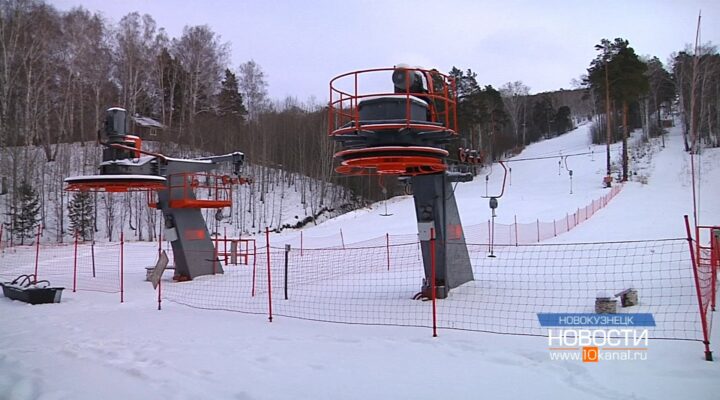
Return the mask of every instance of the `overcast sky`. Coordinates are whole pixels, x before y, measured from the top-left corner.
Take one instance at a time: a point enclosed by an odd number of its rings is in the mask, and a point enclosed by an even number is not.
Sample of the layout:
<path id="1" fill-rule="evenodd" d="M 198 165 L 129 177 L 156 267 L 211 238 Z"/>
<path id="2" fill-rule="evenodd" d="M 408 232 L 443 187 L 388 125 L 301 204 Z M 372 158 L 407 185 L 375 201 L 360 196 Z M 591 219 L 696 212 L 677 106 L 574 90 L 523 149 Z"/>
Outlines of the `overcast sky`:
<path id="1" fill-rule="evenodd" d="M 278 99 L 289 95 L 304 101 L 311 96 L 322 102 L 327 101 L 329 80 L 336 75 L 357 69 L 389 67 L 402 62 L 448 72 L 452 66 L 476 71 L 479 84 L 498 87 L 509 81 L 522 80 L 534 93 L 571 87 L 570 81 L 584 73 L 596 53 L 593 47 L 603 38 L 626 38 L 639 55 L 656 55 L 665 63 L 671 53 L 682 49 L 694 40 L 698 11 L 702 10 L 702 41 L 720 44 L 720 1 L 675 0 L 573 1 L 416 1 L 332 0 L 328 1 L 218 0 L 193 1 L 189 0 L 50 0 L 61 11 L 77 6 L 101 13 L 114 24 L 131 11 L 150 14 L 172 37 L 179 37 L 184 26 L 206 24 L 230 44 L 232 69 L 252 58 L 265 70 L 271 97 Z"/>

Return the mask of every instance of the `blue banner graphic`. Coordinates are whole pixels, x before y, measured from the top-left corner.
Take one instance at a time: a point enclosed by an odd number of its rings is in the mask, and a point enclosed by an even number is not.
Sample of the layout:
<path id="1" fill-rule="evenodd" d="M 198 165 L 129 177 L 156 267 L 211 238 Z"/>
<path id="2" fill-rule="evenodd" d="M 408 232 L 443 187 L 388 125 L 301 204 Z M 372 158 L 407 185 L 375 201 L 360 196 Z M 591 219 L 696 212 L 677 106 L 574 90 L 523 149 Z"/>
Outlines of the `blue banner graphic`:
<path id="1" fill-rule="evenodd" d="M 541 326 L 546 327 L 652 327 L 656 326 L 653 315 L 649 313 L 625 314 L 604 314 L 582 313 L 538 313 L 538 318 Z"/>

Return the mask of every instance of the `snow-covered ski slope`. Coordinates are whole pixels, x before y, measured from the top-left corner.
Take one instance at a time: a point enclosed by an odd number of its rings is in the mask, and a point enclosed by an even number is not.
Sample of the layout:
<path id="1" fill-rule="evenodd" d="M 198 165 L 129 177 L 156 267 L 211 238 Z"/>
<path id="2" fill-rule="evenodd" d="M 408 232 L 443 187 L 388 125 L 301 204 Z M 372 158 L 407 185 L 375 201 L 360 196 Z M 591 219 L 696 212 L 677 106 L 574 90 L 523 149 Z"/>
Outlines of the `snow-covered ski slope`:
<path id="1" fill-rule="evenodd" d="M 262 316 L 196 309 L 165 302 L 162 311 L 156 311 L 155 293 L 144 280 L 144 269 L 126 273 L 126 302 L 119 305 L 117 294 L 66 291 L 61 304 L 32 306 L 0 298 L 0 399 L 360 399 L 375 398 L 454 399 L 497 398 L 576 399 L 715 399 L 720 388 L 720 362 L 704 362 L 701 344 L 695 341 L 650 341 L 647 361 L 620 361 L 592 363 L 549 360 L 547 338 L 512 336 L 444 330 L 434 339 L 428 329 L 331 324 L 277 317 L 270 324 Z M 683 237 L 682 214 L 692 214 L 688 155 L 683 152 L 679 127 L 669 133 L 664 150 L 655 142 L 642 150 L 646 155 L 630 164 L 637 174 L 607 206 L 569 232 L 551 240 L 574 242 Z M 563 217 L 607 192 L 600 186 L 605 167 L 603 146 L 589 146 L 585 126 L 566 135 L 529 146 L 517 159 L 594 151 L 587 155 L 568 158 L 568 168 L 573 170 L 573 195 L 566 170 L 558 170 L 558 158 L 512 163 L 512 183 L 500 201 L 498 223 L 529 222 Z M 342 230 L 347 244 L 389 234 L 413 234 L 416 229 L 411 197 L 390 199 L 386 218 L 384 203 L 350 213 L 303 231 L 305 243 L 329 243 Z M 707 149 L 697 160 L 703 166 L 699 184 L 700 220 L 706 224 L 720 224 L 720 151 Z M 458 203 L 465 226 L 486 223 L 489 213 L 482 174 L 476 182 L 457 185 Z M 497 193 L 502 178 L 499 167 L 494 165 L 488 184 L 488 194 Z M 277 245 L 297 239 L 298 231 L 274 235 L 270 240 Z M 720 332 L 716 326 L 711 339 L 716 355 L 720 352 Z M 617 160 L 619 145 L 613 145 L 613 160 Z"/>
<path id="2" fill-rule="evenodd" d="M 662 148 L 659 138 L 643 145 L 639 139 L 639 131 L 629 140 L 631 180 L 612 201 L 612 207 L 605 208 L 567 234 L 560 235 L 555 241 L 600 241 L 686 237 L 682 215 L 692 215 L 692 197 L 689 158 L 683 149 L 680 127 L 674 127 L 666 139 L 666 148 Z M 507 160 L 508 171 L 504 195 L 499 200 L 496 223 L 505 225 L 560 221 L 608 193 L 601 183 L 606 171 L 606 145 L 591 145 L 588 125 L 583 125 L 569 133 L 528 146 L 521 154 Z M 303 246 L 308 247 L 329 247 L 341 244 L 340 229 L 345 244 L 392 235 L 417 233 L 417 226 L 412 196 L 399 196 L 364 209 L 354 211 L 303 230 Z M 480 172 L 473 182 L 456 184 L 455 192 L 465 232 L 487 231 L 487 223 L 491 215 L 487 197 L 501 194 L 504 175 L 501 166 L 495 165 Z M 707 174 L 700 176 L 700 220 L 706 219 L 708 223 L 720 220 L 720 203 L 712 200 L 720 191 L 713 178 L 720 176 L 713 167 L 720 164 L 720 153 L 709 149 L 698 158 Z M 289 243 L 296 247 L 300 244 L 300 232 L 287 232 L 270 238 L 273 244 Z M 611 145 L 612 167 L 616 178 L 620 169 L 621 143 Z M 571 195 L 571 181 L 568 170 L 573 170 Z"/>

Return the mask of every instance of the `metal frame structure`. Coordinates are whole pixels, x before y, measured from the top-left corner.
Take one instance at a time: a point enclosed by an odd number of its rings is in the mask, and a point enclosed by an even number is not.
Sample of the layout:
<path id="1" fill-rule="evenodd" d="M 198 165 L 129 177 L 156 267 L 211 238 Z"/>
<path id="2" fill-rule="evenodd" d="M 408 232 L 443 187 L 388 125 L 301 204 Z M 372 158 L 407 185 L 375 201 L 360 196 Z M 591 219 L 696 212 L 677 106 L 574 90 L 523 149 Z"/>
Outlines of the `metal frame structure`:
<path id="1" fill-rule="evenodd" d="M 98 141 L 105 146 L 99 175 L 72 177 L 65 179 L 68 191 L 100 191 L 104 192 L 157 191 L 157 200 L 149 202 L 163 213 L 165 231 L 163 236 L 170 241 L 173 249 L 176 275 L 182 280 L 192 279 L 199 276 L 223 272 L 201 211 L 202 208 L 221 208 L 230 206 L 232 202 L 230 184 L 241 183 L 240 179 L 209 173 L 222 163 L 229 162 L 234 165 L 234 172 L 237 176 L 244 161 L 244 154 L 239 152 L 216 156 L 187 159 L 171 158 L 161 154 L 141 150 L 142 142 L 139 137 L 127 134 L 127 112 L 121 108 L 111 108 L 106 111 L 105 131 Z M 198 198 L 197 189 L 209 190 L 210 198 Z"/>
<path id="2" fill-rule="evenodd" d="M 446 169 L 444 161 L 448 154 L 438 146 L 457 136 L 457 107 L 455 82 L 453 78 L 434 70 L 415 68 L 396 67 L 359 70 L 337 76 L 330 81 L 330 100 L 328 110 L 328 134 L 346 148 L 334 156 L 342 162 L 335 172 L 353 175 L 397 175 L 410 176 L 442 172 Z M 393 93 L 384 89 L 387 78 L 389 74 L 395 87 Z M 379 83 L 383 89 L 377 89 Z"/>
<path id="3" fill-rule="evenodd" d="M 337 162 L 336 172 L 348 175 L 396 175 L 407 178 L 412 184 L 425 273 L 425 278 L 418 297 L 445 298 L 451 289 L 474 279 L 452 185 L 453 182 L 472 180 L 472 174 L 448 173 L 446 159 L 450 153 L 443 147 L 457 136 L 456 88 L 454 79 L 435 70 L 406 67 L 394 67 L 360 70 L 339 75 L 330 81 L 330 100 L 328 110 L 328 134 L 344 148 L 333 156 Z M 392 92 L 385 90 L 389 79 L 394 87 Z M 378 77 L 385 79 L 378 82 Z"/>

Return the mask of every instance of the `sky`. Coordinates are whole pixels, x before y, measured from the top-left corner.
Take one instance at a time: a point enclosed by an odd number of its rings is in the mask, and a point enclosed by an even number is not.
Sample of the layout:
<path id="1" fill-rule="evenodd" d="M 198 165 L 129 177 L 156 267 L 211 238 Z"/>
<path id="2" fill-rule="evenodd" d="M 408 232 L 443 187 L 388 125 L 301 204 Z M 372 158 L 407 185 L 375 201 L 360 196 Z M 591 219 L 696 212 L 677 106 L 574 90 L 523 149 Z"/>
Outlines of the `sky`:
<path id="1" fill-rule="evenodd" d="M 472 69 L 481 85 L 491 84 L 497 88 L 510 81 L 522 81 L 535 93 L 573 87 L 571 81 L 580 77 L 597 54 L 593 47 L 603 38 L 626 38 L 639 55 L 657 56 L 663 63 L 673 53 L 694 42 L 698 12 L 702 10 L 701 42 L 720 43 L 720 1 L 681 0 L 587 1 L 425 1 L 377 0 L 331 1 L 167 0 L 50 0 L 60 11 L 79 6 L 103 14 L 109 22 L 116 23 L 125 15 L 134 11 L 149 15 L 173 37 L 180 37 L 184 26 L 207 25 L 230 45 L 232 69 L 251 59 L 258 63 L 266 74 L 270 96 L 277 101 L 291 95 L 299 100 L 327 101 L 329 80 L 342 73 L 362 69 L 388 67 L 401 63 L 447 72 L 454 66 L 463 70 Z"/>

